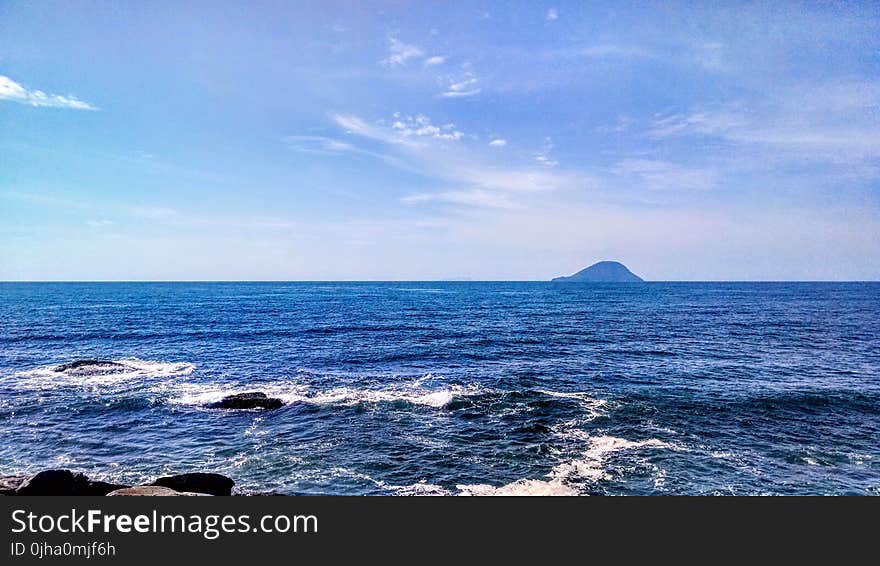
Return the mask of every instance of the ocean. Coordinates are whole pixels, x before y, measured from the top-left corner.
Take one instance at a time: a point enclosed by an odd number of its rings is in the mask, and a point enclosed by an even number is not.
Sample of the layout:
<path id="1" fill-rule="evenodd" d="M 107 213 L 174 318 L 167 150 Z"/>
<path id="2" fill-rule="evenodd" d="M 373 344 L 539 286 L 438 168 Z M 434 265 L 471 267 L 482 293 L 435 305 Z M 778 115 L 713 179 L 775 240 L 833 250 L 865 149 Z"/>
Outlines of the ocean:
<path id="1" fill-rule="evenodd" d="M 534 282 L 263 283 L 4 283 L 0 288 L 0 474 L 28 473 L 50 468 L 69 468 L 99 479 L 131 484 L 169 473 L 203 470 L 227 474 L 241 492 L 359 495 L 703 495 L 880 495 L 880 283 L 707 283 L 557 284 Z M 264 411 L 211 409 L 205 406 L 229 394 L 259 390 L 286 403 L 280 409 Z M 111 372 L 58 371 L 57 365 L 89 357 L 122 363 Z"/>

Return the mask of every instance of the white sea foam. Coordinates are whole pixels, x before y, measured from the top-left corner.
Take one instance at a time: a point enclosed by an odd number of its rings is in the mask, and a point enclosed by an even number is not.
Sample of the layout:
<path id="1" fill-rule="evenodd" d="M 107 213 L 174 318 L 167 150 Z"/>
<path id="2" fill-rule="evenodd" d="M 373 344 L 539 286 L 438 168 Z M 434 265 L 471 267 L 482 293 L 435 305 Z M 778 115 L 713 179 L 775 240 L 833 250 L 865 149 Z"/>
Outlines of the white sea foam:
<path id="1" fill-rule="evenodd" d="M 550 390 L 540 389 L 535 391 L 543 395 L 555 398 L 575 400 L 584 408 L 585 414 L 573 424 L 581 424 L 592 420 L 604 414 L 608 406 L 607 400 L 595 398 L 586 392 L 562 392 Z"/>
<path id="2" fill-rule="evenodd" d="M 393 490 L 397 495 L 404 496 L 445 496 L 454 495 L 451 491 L 441 486 L 424 482 L 420 482 L 406 486 L 396 486 Z"/>
<path id="3" fill-rule="evenodd" d="M 175 404 L 192 405 L 204 405 L 218 401 L 227 396 L 250 391 L 261 391 L 272 397 L 281 399 L 285 404 L 302 403 L 325 406 L 329 405 L 344 406 L 352 406 L 364 403 L 370 404 L 399 402 L 435 408 L 442 408 L 458 397 L 474 395 L 484 391 L 474 386 L 451 386 L 436 390 L 424 388 L 420 379 L 411 385 L 380 389 L 355 388 L 345 386 L 316 391 L 305 385 L 296 383 L 264 385 L 256 385 L 245 388 L 227 388 L 194 384 L 180 384 L 179 393 L 168 401 Z"/>
<path id="4" fill-rule="evenodd" d="M 553 480 L 548 481 L 540 480 L 530 480 L 522 479 L 500 487 L 496 487 L 487 484 L 457 485 L 458 495 L 465 496 L 578 496 L 578 491 L 562 482 Z"/>
<path id="5" fill-rule="evenodd" d="M 530 479 L 522 479 L 499 487 L 483 484 L 457 486 L 460 495 L 495 496 L 535 495 L 544 496 L 567 496 L 580 494 L 577 486 L 593 483 L 610 478 L 606 468 L 606 462 L 616 452 L 648 448 L 671 448 L 669 444 L 656 439 L 633 441 L 610 436 L 599 436 L 590 439 L 590 446 L 580 458 L 559 464 L 547 476 L 548 480 Z"/>
<path id="6" fill-rule="evenodd" d="M 125 358 L 112 361 L 119 365 L 100 372 L 92 373 L 77 371 L 58 371 L 59 365 L 43 366 L 30 370 L 14 373 L 15 385 L 19 387 L 39 389 L 52 388 L 60 385 L 75 386 L 108 386 L 135 380 L 153 379 L 184 376 L 192 373 L 195 369 L 195 364 L 184 362 L 171 362 L 144 360 L 137 358 Z"/>

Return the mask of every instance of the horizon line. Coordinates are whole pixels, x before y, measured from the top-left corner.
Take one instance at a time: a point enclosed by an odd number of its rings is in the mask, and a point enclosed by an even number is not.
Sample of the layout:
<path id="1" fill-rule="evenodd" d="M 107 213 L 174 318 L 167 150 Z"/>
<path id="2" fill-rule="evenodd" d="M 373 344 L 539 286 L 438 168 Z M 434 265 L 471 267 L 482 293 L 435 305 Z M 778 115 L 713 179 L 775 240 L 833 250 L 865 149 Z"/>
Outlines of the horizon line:
<path id="1" fill-rule="evenodd" d="M 0 284 L 59 283 L 555 283 L 559 285 L 605 285 L 609 284 L 636 285 L 643 283 L 880 283 L 880 279 L 740 279 L 662 279 L 631 282 L 612 282 L 578 281 L 555 282 L 550 279 L 468 279 L 456 278 L 454 279 L 131 279 L 97 279 L 93 280 L 65 279 L 23 280 L 0 280 Z"/>

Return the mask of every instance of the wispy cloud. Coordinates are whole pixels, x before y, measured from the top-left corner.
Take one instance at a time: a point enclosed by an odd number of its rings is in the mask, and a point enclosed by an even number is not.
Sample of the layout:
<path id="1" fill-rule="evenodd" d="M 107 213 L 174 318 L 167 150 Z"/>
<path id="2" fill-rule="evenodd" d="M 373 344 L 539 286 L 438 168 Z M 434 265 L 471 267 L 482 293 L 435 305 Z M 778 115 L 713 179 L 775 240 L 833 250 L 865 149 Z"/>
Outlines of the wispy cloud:
<path id="1" fill-rule="evenodd" d="M 744 124 L 745 118 L 737 112 L 725 111 L 701 111 L 689 113 L 674 114 L 666 116 L 658 117 L 654 120 L 648 132 L 651 137 L 660 138 L 682 135 L 720 135 L 731 131 Z"/>
<path id="2" fill-rule="evenodd" d="M 508 208 L 517 205 L 511 194 L 523 195 L 569 188 L 590 188 L 593 180 L 578 172 L 552 170 L 557 163 L 548 157 L 542 162 L 518 165 L 498 162 L 502 154 L 480 152 L 474 144 L 460 145 L 470 138 L 451 124 L 436 127 L 427 116 L 419 115 L 413 118 L 397 117 L 389 127 L 381 123 L 371 124 L 355 115 L 334 115 L 334 122 L 352 134 L 387 145 L 386 149 L 395 155 L 399 165 L 411 172 L 415 171 L 443 186 L 456 188 L 427 193 L 423 191 L 407 197 L 405 202 L 411 204 L 434 201 L 495 208 Z M 552 147 L 545 145 L 545 153 Z M 452 144 L 447 141 L 461 142 Z"/>
<path id="3" fill-rule="evenodd" d="M 380 126 L 371 124 L 356 115 L 348 114 L 331 114 L 332 121 L 349 133 L 389 144 L 414 145 L 418 143 L 413 140 L 408 140 L 394 131 Z"/>
<path id="4" fill-rule="evenodd" d="M 351 143 L 331 137 L 312 135 L 289 135 L 282 138 L 282 142 L 290 149 L 296 152 L 327 156 L 358 155 L 384 162 L 393 167 L 404 170 L 409 170 L 408 166 L 398 158 L 389 154 L 370 150 L 358 147 Z M 361 125 L 356 118 L 349 116 L 335 116 L 334 121 L 341 125 L 346 124 L 350 126 L 364 126 L 372 133 L 376 133 L 365 124 Z"/>
<path id="5" fill-rule="evenodd" d="M 489 145 L 495 147 L 503 147 L 507 145 L 507 140 L 502 138 L 495 138 L 495 139 L 490 140 Z"/>
<path id="6" fill-rule="evenodd" d="M 501 193 L 478 189 L 471 190 L 447 191 L 435 193 L 417 193 L 403 197 L 401 201 L 407 204 L 419 204 L 431 202 L 437 202 L 474 207 L 505 209 L 520 208 L 512 201 L 508 195 Z"/>
<path id="7" fill-rule="evenodd" d="M 298 135 L 291 135 L 283 137 L 283 141 L 292 149 L 305 152 L 338 152 L 349 151 L 355 148 L 352 144 L 333 138 L 322 136 Z"/>
<path id="8" fill-rule="evenodd" d="M 551 139 L 546 137 L 542 150 L 535 155 L 535 160 L 541 165 L 547 167 L 555 167 L 559 165 L 558 161 L 557 161 L 550 156 L 554 146 Z"/>
<path id="9" fill-rule="evenodd" d="M 559 17 L 559 13 L 557 9 L 555 8 L 550 8 L 547 12 L 546 16 L 546 20 L 549 21 L 554 21 L 558 19 Z"/>
<path id="10" fill-rule="evenodd" d="M 647 132 L 649 136 L 657 139 L 696 136 L 714 137 L 744 148 L 762 148 L 786 153 L 778 155 L 787 159 L 803 158 L 812 160 L 845 161 L 853 162 L 880 157 L 880 120 L 875 109 L 880 108 L 880 83 L 873 81 L 804 85 L 765 95 L 763 99 L 750 103 L 741 103 L 720 108 L 701 109 L 658 117 L 651 124 Z M 774 155 L 765 153 L 763 159 L 769 159 Z"/>
<path id="11" fill-rule="evenodd" d="M 445 63 L 447 57 L 439 56 L 433 56 L 428 58 L 424 62 L 424 66 L 436 66 Z"/>
<path id="12" fill-rule="evenodd" d="M 27 88 L 6 76 L 0 75 L 0 100 L 8 100 L 36 107 L 64 108 L 82 110 L 98 110 L 95 106 L 72 95 L 48 94 L 40 90 L 31 90 Z"/>
<path id="13" fill-rule="evenodd" d="M 648 189 L 655 190 L 682 189 L 698 190 L 711 188 L 716 183 L 716 174 L 713 170 L 686 167 L 666 161 L 645 159 L 625 159 L 615 164 L 612 169 L 613 173 L 620 176 L 629 181 L 637 181 Z"/>
<path id="14" fill-rule="evenodd" d="M 463 77 L 455 79 L 448 79 L 448 83 L 446 89 L 442 92 L 440 96 L 447 98 L 469 97 L 479 94 L 482 89 L 478 86 L 479 80 L 472 72 L 467 72 Z"/>
<path id="15" fill-rule="evenodd" d="M 389 56 L 380 62 L 386 66 L 393 67 L 402 66 L 412 59 L 421 59 L 424 55 L 422 49 L 414 45 L 405 43 L 392 36 L 389 36 Z"/>

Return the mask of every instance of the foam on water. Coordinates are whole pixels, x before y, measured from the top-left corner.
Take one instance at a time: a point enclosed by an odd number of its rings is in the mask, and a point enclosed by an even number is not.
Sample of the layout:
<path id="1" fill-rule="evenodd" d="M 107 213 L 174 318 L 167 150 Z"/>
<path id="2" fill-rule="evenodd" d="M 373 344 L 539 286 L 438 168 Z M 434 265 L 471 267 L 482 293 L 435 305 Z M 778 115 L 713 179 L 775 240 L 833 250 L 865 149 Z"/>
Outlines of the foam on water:
<path id="1" fill-rule="evenodd" d="M 285 404 L 302 403 L 324 406 L 353 406 L 363 403 L 373 404 L 398 402 L 435 408 L 443 408 L 455 399 L 479 394 L 485 391 L 477 387 L 452 385 L 438 390 L 424 388 L 418 381 L 409 386 L 375 389 L 359 388 L 344 386 L 314 391 L 307 385 L 296 383 L 272 384 L 241 388 L 226 388 L 218 386 L 191 384 L 180 384 L 176 395 L 168 400 L 173 404 L 202 406 L 218 401 L 227 396 L 250 391 L 261 391 L 272 397 L 280 398 Z"/>
<path id="2" fill-rule="evenodd" d="M 611 478 L 605 468 L 607 460 L 614 454 L 621 451 L 648 448 L 670 448 L 669 444 L 656 439 L 632 441 L 607 435 L 591 438 L 589 447 L 580 458 L 559 464 L 552 469 L 547 480 L 531 479 L 523 479 L 498 487 L 485 484 L 458 485 L 459 495 L 486 496 L 571 496 L 580 494 L 578 487 Z"/>
<path id="3" fill-rule="evenodd" d="M 581 419 L 572 424 L 581 424 L 584 422 L 590 421 L 604 414 L 608 406 L 608 401 L 604 399 L 599 399 L 586 392 L 563 392 L 544 389 L 539 389 L 535 392 L 554 398 L 569 399 L 577 401 L 584 409 L 585 413 Z"/>
<path id="4" fill-rule="evenodd" d="M 144 360 L 135 357 L 111 360 L 120 366 L 94 373 L 88 373 L 72 371 L 58 371 L 59 365 L 43 366 L 30 370 L 23 371 L 13 374 L 14 386 L 27 389 L 44 389 L 56 387 L 60 385 L 73 386 L 108 386 L 136 380 L 151 380 L 159 378 L 177 377 L 189 375 L 195 371 L 195 365 L 187 362 L 173 362 Z"/>

